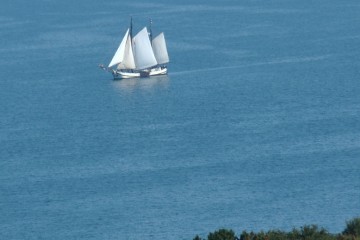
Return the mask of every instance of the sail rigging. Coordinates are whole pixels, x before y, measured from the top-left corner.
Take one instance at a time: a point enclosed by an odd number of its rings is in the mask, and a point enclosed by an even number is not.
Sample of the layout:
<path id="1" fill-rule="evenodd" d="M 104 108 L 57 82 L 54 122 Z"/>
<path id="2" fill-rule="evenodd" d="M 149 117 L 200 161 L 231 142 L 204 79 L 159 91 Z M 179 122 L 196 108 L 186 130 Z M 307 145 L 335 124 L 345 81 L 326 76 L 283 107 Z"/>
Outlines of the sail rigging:
<path id="1" fill-rule="evenodd" d="M 169 62 L 169 58 L 167 50 L 166 43 L 164 35 L 164 33 L 160 33 L 157 37 L 154 38 L 152 42 L 152 46 L 157 62 L 159 65 L 168 63 Z"/>
<path id="2" fill-rule="evenodd" d="M 129 34 L 125 45 L 124 53 L 124 57 L 122 62 L 118 65 L 117 69 L 136 69 L 135 61 L 134 58 L 132 45 L 132 41 L 130 37 L 130 35 Z"/>
<path id="3" fill-rule="evenodd" d="M 102 68 L 112 73 L 114 77 L 127 78 L 160 75 L 167 74 L 167 68 L 165 64 L 169 62 L 169 57 L 165 40 L 164 33 L 160 33 L 157 37 L 153 38 L 151 27 L 152 23 L 151 18 L 149 28 L 145 27 L 134 36 L 132 32 L 133 29 L 132 18 L 130 20 L 130 25 L 125 34 L 107 69 L 102 65 L 98 65 Z"/>
<path id="4" fill-rule="evenodd" d="M 124 53 L 125 47 L 128 37 L 129 33 L 129 29 L 128 29 L 119 46 L 116 52 L 108 66 L 109 68 L 117 64 L 118 64 L 123 61 L 124 57 Z"/>
<path id="5" fill-rule="evenodd" d="M 153 50 L 149 39 L 148 32 L 146 27 L 144 27 L 133 39 L 133 44 L 134 54 L 136 69 L 140 69 L 138 70 L 149 68 L 157 65 L 157 62 L 153 52 Z"/>

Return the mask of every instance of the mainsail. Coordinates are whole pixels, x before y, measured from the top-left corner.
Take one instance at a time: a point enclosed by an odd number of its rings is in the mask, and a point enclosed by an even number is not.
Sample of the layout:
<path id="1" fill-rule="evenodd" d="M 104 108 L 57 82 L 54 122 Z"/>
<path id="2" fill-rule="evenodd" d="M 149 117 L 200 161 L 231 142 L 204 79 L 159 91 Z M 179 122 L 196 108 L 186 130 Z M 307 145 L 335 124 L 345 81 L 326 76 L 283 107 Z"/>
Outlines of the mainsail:
<path id="1" fill-rule="evenodd" d="M 133 46 L 136 69 L 140 69 L 138 70 L 149 68 L 158 64 L 154 55 L 154 53 L 149 39 L 148 32 L 146 27 L 144 27 L 133 39 Z"/>
<path id="2" fill-rule="evenodd" d="M 117 64 L 118 64 L 123 61 L 125 53 L 125 47 L 129 34 L 129 29 L 128 29 L 118 48 L 109 65 L 108 66 L 109 68 Z"/>
<path id="3" fill-rule="evenodd" d="M 160 33 L 159 35 L 152 40 L 152 47 L 158 64 L 165 64 L 169 62 L 169 58 L 166 45 L 165 38 L 163 33 Z"/>

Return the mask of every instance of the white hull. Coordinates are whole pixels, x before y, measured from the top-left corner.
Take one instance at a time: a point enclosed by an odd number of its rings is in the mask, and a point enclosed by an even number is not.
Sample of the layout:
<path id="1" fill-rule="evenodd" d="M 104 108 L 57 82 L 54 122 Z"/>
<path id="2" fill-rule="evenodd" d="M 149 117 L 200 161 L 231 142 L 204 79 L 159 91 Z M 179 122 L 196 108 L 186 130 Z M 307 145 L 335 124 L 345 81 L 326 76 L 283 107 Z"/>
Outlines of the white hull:
<path id="1" fill-rule="evenodd" d="M 113 75 L 114 79 L 136 78 L 162 75 L 168 74 L 167 73 L 167 67 L 156 67 L 158 68 L 154 68 L 147 70 L 145 70 L 130 72 L 118 70 L 117 71 L 113 71 Z"/>

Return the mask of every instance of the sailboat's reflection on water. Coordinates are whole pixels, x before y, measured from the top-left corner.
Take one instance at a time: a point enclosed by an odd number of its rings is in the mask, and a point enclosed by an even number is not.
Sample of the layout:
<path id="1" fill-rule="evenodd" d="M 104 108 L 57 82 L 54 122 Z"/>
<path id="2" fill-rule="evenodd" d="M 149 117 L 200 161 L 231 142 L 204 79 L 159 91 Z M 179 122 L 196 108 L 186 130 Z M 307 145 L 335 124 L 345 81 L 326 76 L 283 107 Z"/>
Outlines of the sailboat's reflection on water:
<path id="1" fill-rule="evenodd" d="M 152 90 L 156 88 L 167 88 L 169 84 L 170 79 L 168 75 L 164 75 L 160 76 L 153 76 L 145 78 L 131 78 L 127 79 L 115 80 L 113 82 L 114 87 L 118 89 L 123 92 L 132 92 L 136 90 Z"/>

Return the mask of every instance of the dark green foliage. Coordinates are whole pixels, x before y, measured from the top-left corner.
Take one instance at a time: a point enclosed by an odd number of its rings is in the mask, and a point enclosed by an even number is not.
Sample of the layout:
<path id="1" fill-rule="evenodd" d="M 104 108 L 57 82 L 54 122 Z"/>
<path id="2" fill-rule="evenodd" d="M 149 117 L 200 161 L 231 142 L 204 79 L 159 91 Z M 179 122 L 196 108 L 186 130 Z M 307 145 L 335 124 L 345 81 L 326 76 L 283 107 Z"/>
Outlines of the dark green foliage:
<path id="1" fill-rule="evenodd" d="M 208 240 L 234 240 L 235 238 L 235 234 L 233 230 L 222 229 L 218 229 L 220 230 L 213 232 L 215 233 L 209 233 L 208 238 Z"/>
<path id="2" fill-rule="evenodd" d="M 336 237 L 334 235 L 330 234 L 324 229 L 323 228 L 319 229 L 316 225 L 308 225 L 310 226 L 305 226 L 300 229 L 301 230 L 295 229 L 294 229 L 290 232 L 286 232 L 277 230 L 273 230 L 266 232 L 261 231 L 261 232 L 254 234 L 256 233 L 251 232 L 249 233 L 243 232 L 240 237 L 241 240 L 297 240 L 336 240 Z"/>
<path id="3" fill-rule="evenodd" d="M 356 237 L 360 237 L 360 218 L 355 218 L 351 220 L 346 222 L 346 227 L 344 231 L 343 230 L 343 234 L 348 235 L 352 235 Z"/>
<path id="4" fill-rule="evenodd" d="M 288 233 L 278 230 L 271 230 L 266 233 L 267 237 L 266 239 L 271 240 L 286 240 L 288 239 L 287 234 Z"/>
<path id="5" fill-rule="evenodd" d="M 233 230 L 221 229 L 213 233 L 209 233 L 207 240 L 234 240 L 238 239 L 242 240 L 360 240 L 360 218 L 355 218 L 347 222 L 348 223 L 345 230 L 340 234 L 332 234 L 323 228 L 320 228 L 316 225 L 305 225 L 299 229 L 295 228 L 291 231 L 287 232 L 278 230 L 271 230 L 267 232 L 261 231 L 257 233 L 253 232 L 249 232 L 243 231 L 239 237 L 237 238 Z M 197 236 L 193 240 L 206 240 L 199 238 L 201 237 Z"/>
<path id="6" fill-rule="evenodd" d="M 197 235 L 192 239 L 195 240 L 203 240 Z"/>
<path id="7" fill-rule="evenodd" d="M 355 236 L 347 235 L 338 234 L 336 240 L 360 240 L 360 238 L 358 237 L 356 238 Z"/>
<path id="8" fill-rule="evenodd" d="M 322 240 L 335 239 L 335 236 L 331 234 L 330 234 L 324 229 L 323 228 L 319 229 L 317 225 L 305 225 L 305 226 L 301 228 L 300 233 L 300 239 L 307 240 Z"/>
<path id="9" fill-rule="evenodd" d="M 300 229 L 301 230 L 295 229 L 294 229 L 290 232 L 285 232 L 277 230 L 271 230 L 273 231 L 255 233 L 251 232 L 250 233 L 244 232 L 241 234 L 240 239 L 243 240 L 256 240 L 254 239 L 261 240 L 336 240 L 335 236 L 328 233 L 327 232 L 327 231 L 323 229 L 318 229 L 317 225 L 312 225 L 310 226 L 305 226 Z"/>

